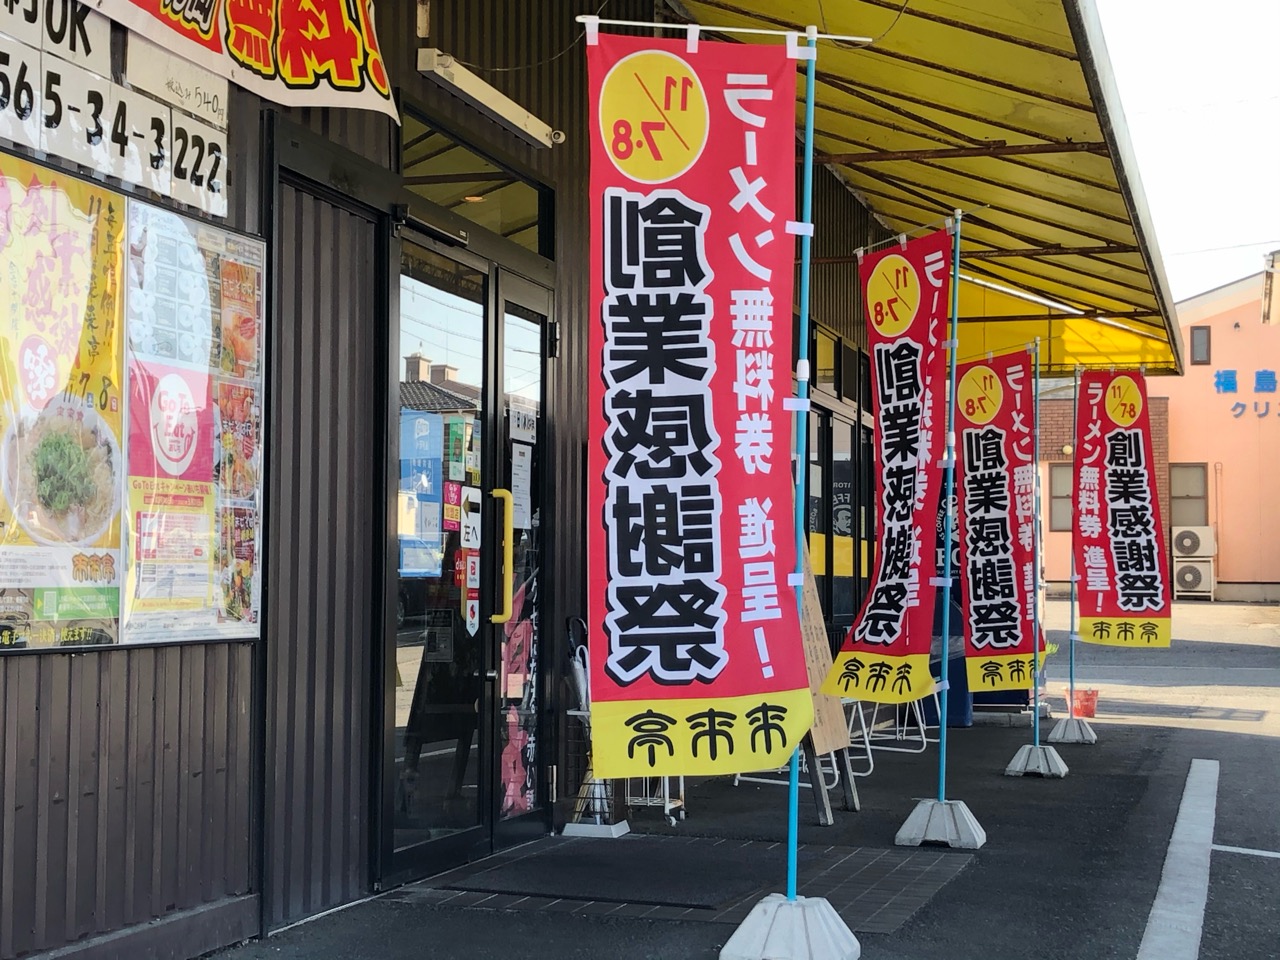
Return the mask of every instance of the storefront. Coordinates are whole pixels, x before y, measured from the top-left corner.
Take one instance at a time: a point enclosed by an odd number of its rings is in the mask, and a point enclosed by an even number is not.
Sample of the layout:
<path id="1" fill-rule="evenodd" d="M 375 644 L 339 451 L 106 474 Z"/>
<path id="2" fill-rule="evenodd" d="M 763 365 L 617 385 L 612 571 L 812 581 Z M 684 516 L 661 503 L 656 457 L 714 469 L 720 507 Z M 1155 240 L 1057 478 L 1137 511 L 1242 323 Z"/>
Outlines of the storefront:
<path id="1" fill-rule="evenodd" d="M 587 4 L 384 0 L 377 8 L 378 44 L 362 47 L 361 69 L 375 89 L 388 77 L 399 123 L 385 109 L 290 106 L 219 78 L 68 0 L 0 8 L 5 528 L 0 532 L 0 960 L 72 947 L 78 956 L 197 955 L 545 833 L 564 822 L 583 771 L 566 621 L 585 612 L 589 117 L 583 56 L 573 48 Z M 889 236 L 834 163 L 819 168 L 814 193 L 813 314 L 816 358 L 811 428 L 810 552 L 832 636 L 857 614 L 874 544 L 867 362 L 853 251 Z M 513 119 L 422 51 L 444 51 L 492 90 L 518 100 L 547 133 Z M 26 339 L 47 327 L 69 337 L 43 379 Z M 651 0 L 618 0 L 610 16 L 645 21 L 680 8 Z M 350 0 L 346 36 L 371 36 L 370 7 Z M 253 33 L 240 33 L 242 53 L 266 57 Z M 58 473 L 89 477 L 23 492 Z M 33 430 L 82 438 L 45 443 Z"/>

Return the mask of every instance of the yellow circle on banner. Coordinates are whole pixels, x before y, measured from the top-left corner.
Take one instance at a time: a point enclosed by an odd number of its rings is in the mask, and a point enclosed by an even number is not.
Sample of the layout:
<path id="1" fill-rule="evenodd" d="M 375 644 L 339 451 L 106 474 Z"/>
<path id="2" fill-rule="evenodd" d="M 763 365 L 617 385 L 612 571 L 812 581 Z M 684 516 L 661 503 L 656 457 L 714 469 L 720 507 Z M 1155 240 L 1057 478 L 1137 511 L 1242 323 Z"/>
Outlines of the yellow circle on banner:
<path id="1" fill-rule="evenodd" d="M 1114 423 L 1122 427 L 1130 427 L 1142 413 L 1143 401 L 1138 386 L 1130 376 L 1119 376 L 1113 380 L 1106 396 L 1105 407 L 1108 415 Z"/>
<path id="2" fill-rule="evenodd" d="M 642 51 L 623 58 L 610 69 L 602 84 L 599 107 L 599 130 L 605 149 L 616 168 L 631 180 L 652 184 L 670 181 L 687 171 L 699 158 L 705 146 L 709 129 L 709 110 L 705 92 L 696 72 L 682 58 L 663 51 Z"/>
<path id="3" fill-rule="evenodd" d="M 1003 385 L 997 375 L 988 366 L 976 366 L 968 371 L 961 379 L 957 388 L 957 404 L 964 417 L 974 424 L 985 425 L 991 422 L 999 412 L 1003 402 Z"/>
<path id="4" fill-rule="evenodd" d="M 920 282 L 914 266 L 902 256 L 893 254 L 879 261 L 867 283 L 867 304 L 870 322 L 882 337 L 896 337 L 909 328 L 916 317 L 920 300 Z"/>

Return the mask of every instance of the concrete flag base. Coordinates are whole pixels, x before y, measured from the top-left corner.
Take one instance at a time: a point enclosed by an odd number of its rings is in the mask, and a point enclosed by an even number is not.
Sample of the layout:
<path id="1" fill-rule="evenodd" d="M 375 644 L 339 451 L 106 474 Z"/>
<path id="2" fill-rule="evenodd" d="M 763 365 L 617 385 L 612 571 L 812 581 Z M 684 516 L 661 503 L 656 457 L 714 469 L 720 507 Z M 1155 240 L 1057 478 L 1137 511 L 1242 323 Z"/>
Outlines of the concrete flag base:
<path id="1" fill-rule="evenodd" d="M 1005 776 L 1020 776 L 1029 775 L 1050 778 L 1064 778 L 1068 772 L 1068 767 L 1054 748 L 1050 746 L 1036 746 L 1028 744 L 1021 747 L 1005 771 Z"/>
<path id="2" fill-rule="evenodd" d="M 630 833 L 628 822 L 624 820 L 616 823 L 604 824 L 570 822 L 565 824 L 562 830 L 562 835 L 570 837 L 580 837 L 600 839 L 618 839 Z"/>
<path id="3" fill-rule="evenodd" d="M 986 843 L 986 833 L 963 801 L 941 801 L 925 799 L 918 801 L 917 805 L 895 837 L 895 844 L 902 846 L 918 846 L 923 843 L 942 844 L 959 849 L 978 849 Z"/>
<path id="4" fill-rule="evenodd" d="M 1049 743 L 1086 744 L 1096 744 L 1098 736 L 1086 720 L 1078 718 L 1064 718 L 1057 723 L 1048 737 Z"/>
<path id="5" fill-rule="evenodd" d="M 791 902 L 782 894 L 775 893 L 767 896 L 756 905 L 720 951 L 720 960 L 858 960 L 861 954 L 860 944 L 836 911 L 826 899 L 799 897 Z"/>

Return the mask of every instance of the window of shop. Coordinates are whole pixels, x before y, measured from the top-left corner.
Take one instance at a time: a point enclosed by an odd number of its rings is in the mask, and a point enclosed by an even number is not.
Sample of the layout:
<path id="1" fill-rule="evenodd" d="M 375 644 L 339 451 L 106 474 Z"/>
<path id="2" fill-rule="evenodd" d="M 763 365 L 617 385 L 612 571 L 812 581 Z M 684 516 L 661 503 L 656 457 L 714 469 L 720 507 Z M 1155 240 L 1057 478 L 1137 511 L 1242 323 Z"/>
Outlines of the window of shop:
<path id="1" fill-rule="evenodd" d="M 402 139 L 402 170 L 406 187 L 423 198 L 545 257 L 552 258 L 551 203 L 550 192 L 463 144 L 407 106 L 403 116 Z"/>
<path id="2" fill-rule="evenodd" d="M 1172 525 L 1176 527 L 1187 526 L 1208 526 L 1207 464 L 1170 464 L 1170 501 Z"/>
<path id="3" fill-rule="evenodd" d="M 837 365 L 837 358 L 839 354 L 839 340 L 833 335 L 821 329 L 816 332 L 815 343 L 816 370 L 814 383 L 816 387 L 835 393 L 839 393 L 839 371 Z"/>
<path id="4" fill-rule="evenodd" d="M 1196 326 L 1190 328 L 1191 355 L 1191 365 L 1208 365 L 1211 361 L 1211 328 L 1207 326 Z"/>
<path id="5" fill-rule="evenodd" d="M 0 649 L 258 638 L 261 590 L 263 345 L 266 251 L 261 242 L 7 154 L 0 156 L 7 221 L 30 226 L 1 245 L 4 277 L 28 277 L 31 284 L 4 290 L 9 335 L 0 339 L 0 436 L 4 436 L 0 536 L 4 543 L 5 596 L 0 616 Z"/>
<path id="6" fill-rule="evenodd" d="M 1071 532 L 1073 524 L 1072 498 L 1073 494 L 1073 465 L 1069 463 L 1054 463 L 1049 465 L 1050 509 L 1050 532 Z"/>

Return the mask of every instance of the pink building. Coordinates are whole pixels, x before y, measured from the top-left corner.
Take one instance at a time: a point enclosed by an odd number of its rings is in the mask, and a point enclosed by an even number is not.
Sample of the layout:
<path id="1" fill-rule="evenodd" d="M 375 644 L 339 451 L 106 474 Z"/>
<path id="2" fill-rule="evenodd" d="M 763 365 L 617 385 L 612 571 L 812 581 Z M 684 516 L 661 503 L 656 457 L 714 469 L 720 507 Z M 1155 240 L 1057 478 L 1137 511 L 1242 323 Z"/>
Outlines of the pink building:
<path id="1" fill-rule="evenodd" d="M 1173 563 L 1176 596 L 1233 601 L 1280 601 L 1280 504 L 1276 502 L 1277 476 L 1280 471 L 1280 311 L 1271 310 L 1263 323 L 1267 272 L 1262 272 L 1180 302 L 1176 308 L 1188 365 L 1183 377 L 1151 377 L 1148 381 L 1154 416 L 1167 398 L 1167 436 L 1161 437 L 1163 418 L 1152 416 L 1158 459 L 1162 440 L 1167 440 L 1168 471 L 1160 492 Z M 1070 569 L 1070 468 L 1062 448 L 1070 441 L 1069 398 L 1071 389 L 1068 383 L 1043 404 L 1046 575 L 1058 588 L 1065 588 Z"/>

